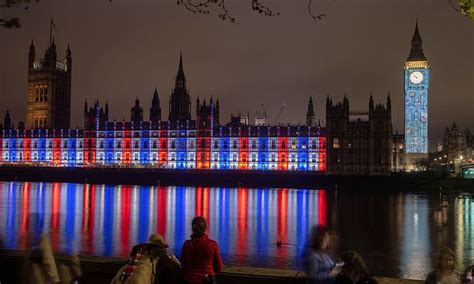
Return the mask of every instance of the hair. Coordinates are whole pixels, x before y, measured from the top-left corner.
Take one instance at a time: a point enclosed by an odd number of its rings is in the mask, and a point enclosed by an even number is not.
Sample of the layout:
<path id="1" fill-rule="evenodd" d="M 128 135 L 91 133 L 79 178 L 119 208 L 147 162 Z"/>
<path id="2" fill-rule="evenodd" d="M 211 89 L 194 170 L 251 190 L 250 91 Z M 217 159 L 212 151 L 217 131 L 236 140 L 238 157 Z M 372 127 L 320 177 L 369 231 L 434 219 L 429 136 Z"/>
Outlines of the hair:
<path id="1" fill-rule="evenodd" d="M 309 247 L 317 251 L 321 251 L 323 250 L 322 246 L 325 238 L 327 236 L 329 236 L 329 231 L 327 227 L 323 225 L 318 225 L 314 226 L 311 232 L 311 234 L 309 242 Z"/>
<path id="2" fill-rule="evenodd" d="M 360 255 L 357 252 L 353 251 L 346 251 L 341 255 L 340 259 L 344 262 L 343 269 L 344 270 L 354 272 L 360 275 L 368 275 L 369 273 L 366 265 L 364 261 Z"/>
<path id="3" fill-rule="evenodd" d="M 453 250 L 447 247 L 444 247 L 439 251 L 437 260 L 437 264 L 436 266 L 437 270 L 440 270 L 442 265 L 442 260 L 443 256 L 447 255 L 453 258 L 453 265 L 451 268 L 451 270 L 455 270 L 456 266 L 456 259 L 455 254 Z"/>
<path id="4" fill-rule="evenodd" d="M 470 272 L 471 272 L 471 277 L 472 276 L 473 276 L 472 273 L 474 272 L 474 265 L 469 265 L 471 266 L 467 266 L 465 269 L 463 274 L 463 278 L 466 278 L 467 277 L 467 273 Z"/>
<path id="5" fill-rule="evenodd" d="M 192 229 L 193 235 L 198 236 L 203 235 L 205 232 L 207 228 L 207 224 L 205 218 L 201 216 L 196 216 L 198 217 L 194 217 L 192 221 Z"/>

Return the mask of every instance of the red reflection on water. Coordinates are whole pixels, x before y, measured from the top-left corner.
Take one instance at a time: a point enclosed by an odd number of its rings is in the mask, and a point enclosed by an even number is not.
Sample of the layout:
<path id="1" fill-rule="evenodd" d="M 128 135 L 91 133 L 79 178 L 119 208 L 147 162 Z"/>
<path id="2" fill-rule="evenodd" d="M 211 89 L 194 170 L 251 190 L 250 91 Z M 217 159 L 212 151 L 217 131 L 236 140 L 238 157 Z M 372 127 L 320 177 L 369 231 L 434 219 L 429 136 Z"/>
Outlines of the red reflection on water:
<path id="1" fill-rule="evenodd" d="M 209 210 L 210 204 L 209 206 L 210 198 L 210 189 L 207 187 L 203 189 L 203 198 L 202 202 L 203 208 L 202 216 L 207 220 L 208 226 L 209 227 L 211 221 L 209 217 L 210 217 Z"/>
<path id="2" fill-rule="evenodd" d="M 128 251 L 130 240 L 130 212 L 131 194 L 131 190 L 129 185 L 122 186 L 121 197 L 121 234 L 120 238 L 121 242 L 120 247 L 120 254 L 125 257 L 128 253 Z"/>
<path id="3" fill-rule="evenodd" d="M 318 193 L 318 224 L 325 225 L 326 225 L 327 221 L 326 210 L 327 199 L 326 198 L 326 192 L 323 190 L 319 190 Z"/>
<path id="4" fill-rule="evenodd" d="M 202 204 L 202 189 L 201 187 L 197 187 L 195 191 L 195 216 L 202 216 L 202 209 L 203 205 Z"/>
<path id="5" fill-rule="evenodd" d="M 53 183 L 52 186 L 52 196 L 51 219 L 51 238 L 52 246 L 54 251 L 57 251 L 59 246 L 59 238 L 60 234 L 59 230 L 60 224 L 60 216 L 61 194 L 61 183 Z M 46 194 L 43 192 L 41 192 L 41 194 Z"/>
<path id="6" fill-rule="evenodd" d="M 94 242 L 93 244 L 94 236 L 94 231 L 95 211 L 95 207 L 96 185 L 87 185 L 87 191 L 83 194 L 87 194 L 88 198 L 84 198 L 84 208 L 87 208 L 83 215 L 83 218 L 87 218 L 87 221 L 83 221 L 85 233 L 83 236 L 86 240 L 85 244 L 83 247 L 83 249 L 86 253 L 91 255 L 94 254 Z"/>
<path id="7" fill-rule="evenodd" d="M 237 216 L 238 214 L 237 227 L 236 254 L 237 252 L 236 258 L 240 261 L 244 261 L 247 253 L 248 244 L 247 237 L 247 232 L 248 228 L 247 224 L 248 218 L 248 190 L 245 188 L 238 188 L 238 206 L 237 211 L 238 209 Z"/>
<path id="8" fill-rule="evenodd" d="M 210 223 L 209 214 L 210 191 L 209 187 L 205 188 L 198 187 L 195 192 L 195 216 L 201 216 L 205 218 L 207 222 L 209 228 L 209 221 Z"/>
<path id="9" fill-rule="evenodd" d="M 277 197 L 277 240 L 282 242 L 283 244 L 287 243 L 288 225 L 287 221 L 288 219 L 288 189 L 282 189 L 277 191 Z M 288 246 L 284 245 L 278 249 L 277 253 L 279 257 L 285 257 L 287 253 L 287 247 Z"/>
<path id="10" fill-rule="evenodd" d="M 27 238 L 29 231 L 29 225 L 30 203 L 30 183 L 27 182 L 22 185 L 21 207 L 20 234 L 22 237 L 20 241 L 20 249 L 25 250 L 28 248 L 28 238 Z"/>
<path id="11" fill-rule="evenodd" d="M 163 236 L 167 235 L 166 234 L 166 220 L 167 200 L 167 191 L 164 187 L 159 187 L 158 189 L 157 200 L 158 198 L 157 205 L 158 205 L 157 212 L 157 232 Z"/>
<path id="12" fill-rule="evenodd" d="M 88 202 L 90 194 L 89 193 L 89 185 L 85 184 L 83 186 L 83 196 L 82 213 L 83 211 L 82 218 L 81 226 L 82 234 L 82 242 L 81 246 L 84 250 L 87 246 L 87 245 L 86 241 L 88 239 L 84 237 L 86 236 L 88 229 L 88 224 L 89 220 L 88 215 L 89 209 Z"/>

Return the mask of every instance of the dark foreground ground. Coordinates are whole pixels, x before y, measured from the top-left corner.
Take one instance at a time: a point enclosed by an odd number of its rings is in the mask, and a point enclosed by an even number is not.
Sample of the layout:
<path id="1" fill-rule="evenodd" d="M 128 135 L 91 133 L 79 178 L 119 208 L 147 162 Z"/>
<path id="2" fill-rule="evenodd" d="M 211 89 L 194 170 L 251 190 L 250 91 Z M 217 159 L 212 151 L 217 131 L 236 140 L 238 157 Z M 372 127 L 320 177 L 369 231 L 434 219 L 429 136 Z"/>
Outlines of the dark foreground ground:
<path id="1" fill-rule="evenodd" d="M 232 170 L 177 170 L 150 168 L 85 168 L 22 166 L 2 165 L 0 169 L 0 181 L 61 182 L 104 184 L 164 185 L 243 187 L 275 187 L 350 190 L 387 190 L 391 191 L 458 190 L 466 191 L 474 190 L 474 179 L 449 178 L 443 175 L 429 173 L 407 174 L 393 174 L 389 176 L 349 176 L 327 175 L 317 172 L 286 171 Z"/>
<path id="2" fill-rule="evenodd" d="M 275 269 L 268 269 L 249 267 L 226 266 L 219 276 L 222 284 L 231 284 L 244 283 L 252 284 L 256 283 L 267 284 L 304 284 L 306 279 L 304 273 L 299 271 Z M 110 283 L 118 270 L 126 263 L 126 259 L 98 257 L 81 257 L 81 263 L 83 275 L 80 283 Z M 0 251 L 0 283 L 22 283 L 22 280 L 28 272 L 23 269 L 26 258 L 24 253 L 16 251 Z M 376 277 L 380 284 L 404 283 L 411 284 L 421 284 L 423 281 L 413 280 L 388 278 L 380 277 Z M 61 257 L 57 257 L 57 261 L 62 261 Z"/>

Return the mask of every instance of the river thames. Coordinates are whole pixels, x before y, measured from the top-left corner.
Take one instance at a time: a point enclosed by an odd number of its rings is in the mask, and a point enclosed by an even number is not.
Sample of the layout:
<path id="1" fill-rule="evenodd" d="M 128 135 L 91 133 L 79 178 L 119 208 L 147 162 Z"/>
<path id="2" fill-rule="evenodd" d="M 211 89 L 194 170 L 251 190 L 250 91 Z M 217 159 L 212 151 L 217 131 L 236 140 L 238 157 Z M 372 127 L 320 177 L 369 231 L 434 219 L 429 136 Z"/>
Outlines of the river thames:
<path id="1" fill-rule="evenodd" d="M 6 250 L 28 250 L 41 232 L 49 232 L 55 252 L 76 253 L 86 255 L 126 257 L 134 244 L 146 241 L 149 234 L 157 232 L 163 235 L 170 246 L 170 250 L 179 257 L 182 244 L 191 234 L 190 222 L 194 216 L 203 216 L 208 220 L 210 237 L 218 241 L 225 264 L 274 268 L 301 269 L 301 257 L 309 231 L 315 224 L 325 224 L 334 231 L 333 253 L 335 257 L 342 251 L 349 249 L 359 252 L 367 262 L 373 275 L 423 279 L 432 268 L 438 250 L 444 246 L 454 248 L 460 269 L 474 260 L 473 238 L 474 230 L 474 196 L 467 194 L 411 193 L 381 192 L 350 192 L 280 188 L 258 188 L 186 187 L 172 186 L 162 187 L 121 185 L 117 186 L 63 183 L 0 182 L 0 238 Z M 277 241 L 284 243 L 280 248 L 275 245 Z"/>

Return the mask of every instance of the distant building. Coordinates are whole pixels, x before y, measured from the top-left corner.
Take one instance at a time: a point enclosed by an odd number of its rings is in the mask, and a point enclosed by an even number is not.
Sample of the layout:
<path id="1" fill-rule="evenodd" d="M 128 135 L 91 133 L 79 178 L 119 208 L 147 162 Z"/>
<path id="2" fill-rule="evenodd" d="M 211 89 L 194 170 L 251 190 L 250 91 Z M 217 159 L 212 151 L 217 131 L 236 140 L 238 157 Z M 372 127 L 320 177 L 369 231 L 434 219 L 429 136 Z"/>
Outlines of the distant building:
<path id="1" fill-rule="evenodd" d="M 327 97 L 326 106 L 327 163 L 326 172 L 329 174 L 352 175 L 389 175 L 391 168 L 392 134 L 391 109 L 391 102 L 390 95 L 388 95 L 386 107 L 380 104 L 374 106 L 374 102 L 371 94 L 369 101 L 369 111 L 350 111 L 349 106 L 349 99 L 345 96 L 342 102 L 334 104 L 331 98 Z"/>
<path id="2" fill-rule="evenodd" d="M 263 110 L 261 111 L 257 111 L 255 116 L 254 123 L 255 126 L 262 126 L 267 125 L 267 116 L 265 111 Z"/>
<path id="3" fill-rule="evenodd" d="M 392 164 L 391 171 L 393 172 L 397 172 L 404 171 L 405 169 L 405 138 L 403 134 L 399 134 L 397 130 L 396 132 L 392 137 Z"/>
<path id="4" fill-rule="evenodd" d="M 426 58 L 423 52 L 421 35 L 419 34 L 418 23 L 416 23 L 415 29 L 411 43 L 411 48 L 410 53 L 405 63 L 404 69 L 405 101 L 405 118 L 404 122 L 405 126 L 405 161 L 407 170 L 414 170 L 416 162 L 428 159 L 428 99 L 430 67 Z"/>
<path id="5" fill-rule="evenodd" d="M 306 125 L 309 126 L 315 126 L 315 116 L 313 102 L 312 97 L 310 97 L 308 105 L 308 107 L 306 115 Z"/>
<path id="6" fill-rule="evenodd" d="M 180 55 L 180 60 L 179 64 L 178 71 L 175 82 L 175 86 L 170 97 L 169 106 L 169 121 L 184 121 L 191 120 L 191 99 L 188 90 L 186 86 L 186 80 L 183 67 L 182 55 Z"/>
<path id="7" fill-rule="evenodd" d="M 70 128 L 71 102 L 72 54 L 69 45 L 66 52 L 66 58 L 64 62 L 58 61 L 57 58 L 56 46 L 53 38 L 49 46 L 46 51 L 42 60 L 36 61 L 35 45 L 31 42 L 28 59 L 28 81 L 27 104 L 27 113 L 26 126 L 28 129 L 37 128 L 66 129 Z"/>
<path id="8" fill-rule="evenodd" d="M 462 163 L 464 162 L 466 163 L 471 160 L 474 160 L 474 136 L 468 128 L 464 131 L 458 129 L 458 128 L 455 122 L 450 129 L 446 128 L 443 140 L 442 153 L 444 155 L 446 155 L 446 163 L 453 163 L 457 160 Z"/>

